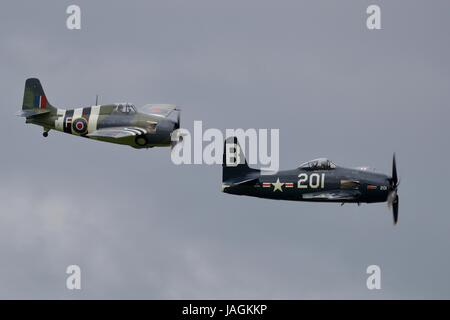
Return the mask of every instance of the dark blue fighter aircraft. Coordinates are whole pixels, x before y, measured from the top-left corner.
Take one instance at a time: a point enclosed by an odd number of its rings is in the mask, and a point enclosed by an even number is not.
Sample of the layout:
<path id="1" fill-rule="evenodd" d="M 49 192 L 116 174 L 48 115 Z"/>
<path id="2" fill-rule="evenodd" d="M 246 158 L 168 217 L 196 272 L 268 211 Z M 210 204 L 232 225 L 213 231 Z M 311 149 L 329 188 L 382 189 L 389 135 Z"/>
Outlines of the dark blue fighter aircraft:
<path id="1" fill-rule="evenodd" d="M 236 138 L 234 137 L 226 140 L 224 148 L 223 167 L 222 191 L 229 194 L 242 195 L 279 200 L 322 202 L 355 203 L 366 203 L 387 202 L 388 206 L 392 208 L 394 224 L 398 221 L 399 198 L 397 192 L 399 181 L 397 176 L 396 163 L 394 153 L 392 168 L 392 176 L 369 171 L 365 168 L 354 169 L 341 167 L 336 165 L 328 159 L 322 158 L 306 162 L 295 169 L 277 172 L 272 175 L 262 174 L 260 170 L 249 167 Z"/>

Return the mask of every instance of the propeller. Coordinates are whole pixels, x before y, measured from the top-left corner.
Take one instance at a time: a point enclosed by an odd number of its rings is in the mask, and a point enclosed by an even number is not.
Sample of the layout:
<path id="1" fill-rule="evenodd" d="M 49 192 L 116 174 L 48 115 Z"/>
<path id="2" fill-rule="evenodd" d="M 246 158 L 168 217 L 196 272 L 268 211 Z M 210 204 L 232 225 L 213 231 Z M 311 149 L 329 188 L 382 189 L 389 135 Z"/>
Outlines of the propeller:
<path id="1" fill-rule="evenodd" d="M 181 110 L 179 109 L 175 109 L 173 110 L 177 111 L 177 116 L 176 121 L 174 126 L 174 130 L 180 129 L 180 120 Z M 181 143 L 183 140 L 184 135 L 179 133 L 178 134 L 179 140 L 178 142 L 174 141 L 171 141 L 171 149 L 173 149 L 177 143 Z"/>
<path id="2" fill-rule="evenodd" d="M 177 121 L 174 127 L 174 129 L 179 129 L 180 127 L 180 117 L 181 113 L 179 109 L 175 109 L 177 112 Z"/>
<path id="3" fill-rule="evenodd" d="M 394 152 L 393 158 L 392 171 L 392 175 L 388 182 L 390 182 L 388 198 L 387 200 L 389 208 L 392 208 L 393 212 L 393 217 L 394 225 L 396 225 L 398 220 L 399 200 L 399 198 L 397 190 L 399 185 L 399 181 L 397 173 L 396 162 L 395 154 Z"/>

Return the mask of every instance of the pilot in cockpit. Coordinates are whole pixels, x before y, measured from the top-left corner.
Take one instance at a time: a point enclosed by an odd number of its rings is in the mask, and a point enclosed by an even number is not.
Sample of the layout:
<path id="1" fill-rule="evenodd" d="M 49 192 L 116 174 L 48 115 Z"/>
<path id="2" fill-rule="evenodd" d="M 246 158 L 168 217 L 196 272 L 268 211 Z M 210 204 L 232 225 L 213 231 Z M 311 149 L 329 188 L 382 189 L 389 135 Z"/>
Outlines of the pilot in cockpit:
<path id="1" fill-rule="evenodd" d="M 299 168 L 309 170 L 328 170 L 335 169 L 336 165 L 334 163 L 329 160 L 325 158 L 320 158 L 318 159 L 312 160 L 301 165 Z"/>
<path id="2" fill-rule="evenodd" d="M 129 103 L 125 104 L 118 104 L 115 110 L 118 113 L 126 114 L 135 113 L 136 111 L 135 107 L 131 104 L 127 104 Z"/>

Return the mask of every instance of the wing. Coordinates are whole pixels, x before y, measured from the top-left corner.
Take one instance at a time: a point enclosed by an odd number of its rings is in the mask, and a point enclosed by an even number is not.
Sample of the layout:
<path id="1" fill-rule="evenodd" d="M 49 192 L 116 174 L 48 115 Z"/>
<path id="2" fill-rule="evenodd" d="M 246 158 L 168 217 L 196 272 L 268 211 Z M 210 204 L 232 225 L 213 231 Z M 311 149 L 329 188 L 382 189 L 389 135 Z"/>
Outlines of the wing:
<path id="1" fill-rule="evenodd" d="M 114 127 L 110 128 L 107 128 L 99 129 L 87 134 L 86 136 L 88 137 L 95 138 L 107 138 L 120 139 L 129 137 L 134 136 L 143 135 L 147 133 L 147 130 L 142 128 L 136 127 Z"/>
<path id="2" fill-rule="evenodd" d="M 331 190 L 329 191 L 322 191 L 314 192 L 303 194 L 302 198 L 304 199 L 313 200 L 328 200 L 332 201 L 351 200 L 356 200 L 360 197 L 361 193 L 359 191 L 355 190 Z"/>

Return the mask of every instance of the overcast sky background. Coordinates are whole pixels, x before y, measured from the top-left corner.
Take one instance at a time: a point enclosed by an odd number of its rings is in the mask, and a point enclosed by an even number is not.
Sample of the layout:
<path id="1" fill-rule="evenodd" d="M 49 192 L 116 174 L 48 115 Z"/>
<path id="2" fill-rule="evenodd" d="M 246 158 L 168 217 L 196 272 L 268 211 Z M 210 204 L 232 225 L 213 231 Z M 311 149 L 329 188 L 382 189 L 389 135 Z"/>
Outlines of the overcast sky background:
<path id="1" fill-rule="evenodd" d="M 1 166 L 0 171 L 0 298 L 196 298 L 284 298 L 288 299 L 319 298 L 450 298 L 450 213 L 448 209 L 448 189 L 450 157 L 448 128 L 450 91 L 449 1 L 208 1 L 193 0 L 187 1 L 76 1 L 82 11 L 82 30 L 66 30 L 66 8 L 72 1 L 3 1 L 0 13 L 0 117 Z M 49 100 L 55 106 L 68 108 L 92 105 L 98 93 L 101 103 L 129 101 L 139 106 L 148 103 L 175 103 L 182 108 L 182 125 L 191 130 L 194 120 L 204 120 L 204 128 L 280 128 L 280 167 L 288 169 L 315 157 L 326 156 L 338 164 L 348 166 L 368 165 L 390 174 L 392 154 L 395 150 L 401 179 L 399 224 L 395 227 L 386 204 L 361 205 L 315 204 L 275 201 L 222 194 L 220 166 L 173 166 L 168 148 L 144 150 L 93 141 L 53 132 L 45 140 L 40 127 L 24 124 L 24 119 L 15 116 L 22 103 L 25 78 L 39 77 Z M 382 6 L 382 31 L 369 31 L 366 27 L 366 9 L 370 3 Z M 82 291 L 68 291 L 65 286 L 67 265 L 76 264 L 82 268 Z M 373 263 L 382 268 L 382 289 L 370 291 L 366 288 L 366 268 Z"/>

